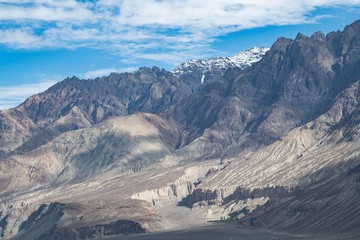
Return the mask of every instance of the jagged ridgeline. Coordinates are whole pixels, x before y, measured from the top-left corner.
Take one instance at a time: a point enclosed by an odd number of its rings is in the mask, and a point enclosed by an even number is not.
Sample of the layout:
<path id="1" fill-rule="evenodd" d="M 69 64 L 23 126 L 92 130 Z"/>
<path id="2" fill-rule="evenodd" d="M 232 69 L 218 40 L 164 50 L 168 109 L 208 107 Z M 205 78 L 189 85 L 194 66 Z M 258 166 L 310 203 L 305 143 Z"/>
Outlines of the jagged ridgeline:
<path id="1" fill-rule="evenodd" d="M 16 108 L 0 111 L 0 237 L 5 239 L 92 239 L 199 226 L 212 222 L 232 222 L 242 227 L 250 225 L 291 234 L 320 234 L 326 239 L 359 236 L 360 214 L 360 183 L 359 179 L 360 147 L 359 83 L 360 79 L 360 21 L 356 21 L 343 30 L 326 34 L 318 32 L 309 37 L 298 33 L 295 39 L 279 38 L 270 49 L 256 47 L 229 58 L 224 57 L 205 60 L 192 60 L 182 64 L 172 72 L 157 68 L 142 68 L 132 73 L 116 73 L 92 80 L 81 80 L 75 77 L 68 78 L 45 91 L 29 98 Z M 286 235 L 287 239 L 296 235 Z"/>

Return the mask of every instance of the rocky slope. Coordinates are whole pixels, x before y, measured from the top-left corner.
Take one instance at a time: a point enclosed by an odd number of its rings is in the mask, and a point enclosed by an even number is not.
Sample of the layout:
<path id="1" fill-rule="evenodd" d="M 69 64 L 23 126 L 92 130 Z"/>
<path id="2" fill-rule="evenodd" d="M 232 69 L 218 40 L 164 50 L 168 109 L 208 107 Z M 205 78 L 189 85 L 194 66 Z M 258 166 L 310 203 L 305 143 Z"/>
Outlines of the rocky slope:
<path id="1" fill-rule="evenodd" d="M 220 79 L 209 82 L 197 91 L 166 70 L 142 68 L 134 73 L 116 74 L 90 81 L 81 81 L 75 78 L 65 80 L 43 93 L 30 98 L 17 108 L 0 112 L 1 143 L 0 170 L 1 174 L 0 233 L 2 238 L 53 239 L 57 238 L 82 239 L 99 238 L 122 234 L 197 226 L 210 220 L 231 219 L 242 224 L 298 233 L 324 233 L 359 232 L 359 206 L 360 112 L 360 20 L 342 30 L 325 35 L 318 32 L 309 37 L 300 34 L 294 39 L 279 38 L 261 60 L 246 69 L 228 68 Z"/>
<path id="2" fill-rule="evenodd" d="M 277 141 L 255 152 L 243 154 L 222 161 L 218 166 L 212 168 L 189 188 L 188 194 L 179 201 L 177 205 L 189 207 L 196 216 L 208 220 L 231 219 L 240 219 L 246 216 L 240 224 L 269 228 L 281 231 L 289 231 L 295 233 L 357 233 L 360 220 L 357 209 L 359 194 L 358 174 L 360 151 L 359 102 L 360 98 L 359 89 L 359 82 L 355 82 L 340 93 L 332 103 L 330 109 L 314 120 L 300 127 L 294 129 Z M 178 183 L 133 195 L 138 199 L 142 199 L 160 206 L 156 207 L 159 212 L 165 214 L 169 211 L 169 204 L 164 204 L 164 196 L 161 191 L 165 191 L 167 200 L 177 197 L 176 191 L 170 190 L 182 186 Z M 193 218 L 187 217 L 188 221 Z"/>
<path id="3" fill-rule="evenodd" d="M 41 186 L 51 185 L 55 186 L 70 183 L 78 183 L 105 174 L 122 175 L 128 173 L 135 172 L 154 164 L 164 157 L 168 155 L 174 150 L 179 133 L 177 126 L 166 121 L 155 115 L 138 113 L 124 117 L 114 117 L 85 129 L 81 129 L 76 131 L 70 131 L 62 134 L 40 147 L 26 154 L 13 155 L 3 161 L 12 165 L 12 168 L 7 164 L 1 164 L 0 169 L 2 179 L 3 195 L 6 189 L 9 193 L 19 191 L 20 189 L 27 190 L 37 188 Z M 23 176 L 15 181 L 10 181 L 17 173 Z"/>

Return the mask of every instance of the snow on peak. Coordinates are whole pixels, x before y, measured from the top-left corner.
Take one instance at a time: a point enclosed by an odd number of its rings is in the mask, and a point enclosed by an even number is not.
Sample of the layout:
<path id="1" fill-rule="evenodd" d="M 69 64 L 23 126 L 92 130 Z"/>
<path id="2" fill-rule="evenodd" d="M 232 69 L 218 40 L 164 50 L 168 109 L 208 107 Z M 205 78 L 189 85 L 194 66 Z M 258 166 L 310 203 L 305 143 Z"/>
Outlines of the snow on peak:
<path id="1" fill-rule="evenodd" d="M 243 51 L 234 56 L 230 57 L 222 57 L 214 58 L 199 60 L 191 60 L 187 62 L 180 64 L 173 72 L 175 76 L 180 77 L 185 75 L 190 74 L 195 71 L 201 71 L 203 75 L 207 76 L 210 73 L 214 71 L 222 71 L 224 72 L 227 68 L 232 67 L 238 67 L 242 69 L 252 65 L 252 64 L 261 60 L 261 59 L 270 48 L 254 47 Z M 205 79 L 202 76 L 199 80 L 203 83 Z"/>
<path id="2" fill-rule="evenodd" d="M 205 79 L 205 75 L 203 74 L 201 78 L 201 84 L 203 84 Z"/>
<path id="3" fill-rule="evenodd" d="M 260 61 L 261 59 L 270 48 L 266 48 L 254 47 L 253 48 L 246 50 L 243 51 L 232 57 L 229 57 L 230 61 L 234 63 L 237 66 L 241 68 L 243 68 L 245 64 L 245 66 L 250 66 L 254 63 Z"/>

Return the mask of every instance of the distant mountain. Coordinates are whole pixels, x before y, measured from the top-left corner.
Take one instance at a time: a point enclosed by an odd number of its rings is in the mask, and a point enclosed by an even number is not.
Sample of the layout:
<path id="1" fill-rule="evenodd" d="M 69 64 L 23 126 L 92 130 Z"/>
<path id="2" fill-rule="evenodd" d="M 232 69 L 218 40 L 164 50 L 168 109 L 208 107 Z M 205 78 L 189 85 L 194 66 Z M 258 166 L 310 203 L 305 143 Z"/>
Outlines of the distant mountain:
<path id="1" fill-rule="evenodd" d="M 173 71 L 175 76 L 182 80 L 190 86 L 193 91 L 197 91 L 198 89 L 202 88 L 204 84 L 215 81 L 221 78 L 224 73 L 228 68 L 232 68 L 237 67 L 243 69 L 250 66 L 254 63 L 260 61 L 261 59 L 270 48 L 255 47 L 248 50 L 243 51 L 232 57 L 223 57 L 213 58 L 201 60 L 192 60 L 185 62 L 181 64 Z"/>
<path id="2" fill-rule="evenodd" d="M 44 92 L 30 97 L 18 107 L 0 112 L 0 155 L 11 152 L 24 153 L 34 149 L 46 143 L 60 134 L 69 131 L 87 127 L 105 120 L 113 116 L 124 116 L 137 112 L 160 113 L 191 94 L 189 87 L 184 83 L 180 81 L 170 72 L 156 67 L 150 68 L 143 67 L 133 73 L 113 73 L 106 77 L 98 78 L 94 80 L 81 80 L 75 77 L 68 78 L 61 82 L 56 84 Z"/>

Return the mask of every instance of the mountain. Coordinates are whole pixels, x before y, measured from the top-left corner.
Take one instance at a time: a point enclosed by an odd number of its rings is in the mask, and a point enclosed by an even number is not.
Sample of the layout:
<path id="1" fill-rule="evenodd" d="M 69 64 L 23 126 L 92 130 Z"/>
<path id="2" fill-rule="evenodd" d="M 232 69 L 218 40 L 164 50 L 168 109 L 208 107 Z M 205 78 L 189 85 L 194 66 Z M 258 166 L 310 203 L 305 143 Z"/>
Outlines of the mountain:
<path id="1" fill-rule="evenodd" d="M 220 143 L 225 147 L 234 142 L 242 142 L 242 146 L 254 149 L 266 145 L 279 138 L 294 128 L 309 122 L 328 110 L 329 106 L 336 96 L 345 88 L 359 79 L 359 48 L 358 34 L 359 22 L 355 23 L 345 28 L 343 32 L 335 32 L 328 34 L 326 38 L 322 33 L 316 33 L 310 37 L 300 34 L 294 39 L 279 38 L 262 59 L 251 67 L 244 70 L 237 68 L 227 70 L 221 79 L 206 86 L 204 90 L 185 99 L 174 107 L 168 118 L 176 119 L 189 130 L 183 140 L 185 145 L 202 135 L 214 142 Z"/>
<path id="2" fill-rule="evenodd" d="M 230 57 L 223 57 L 213 58 L 201 60 L 192 60 L 185 62 L 181 64 L 173 71 L 175 76 L 183 81 L 188 84 L 193 91 L 197 91 L 202 88 L 204 84 L 215 81 L 222 77 L 222 76 L 227 69 L 237 67 L 243 69 L 250 66 L 254 63 L 259 61 L 265 54 L 270 48 L 266 48 L 255 47 L 248 50 L 243 51 L 234 56 Z"/>
<path id="3" fill-rule="evenodd" d="M 23 173 L 22 181 L 19 180 L 8 186 L 7 191 L 11 190 L 28 189 L 38 185 L 44 186 L 50 184 L 56 185 L 82 182 L 93 177 L 98 177 L 110 171 L 115 171 L 115 174 L 123 174 L 136 172 L 155 163 L 163 157 L 170 154 L 174 149 L 176 145 L 179 132 L 176 125 L 166 121 L 155 115 L 140 113 L 121 117 L 114 117 L 90 127 L 63 133 L 36 149 L 24 154 L 12 155 L 7 161 L 11 162 L 15 167 L 4 172 L 2 180 L 5 182 L 11 182 L 11 176 L 17 173 Z"/>
<path id="4" fill-rule="evenodd" d="M 81 80 L 75 77 L 69 78 L 53 86 L 46 91 L 29 98 L 17 108 L 7 110 L 0 112 L 0 153 L 7 154 L 12 152 L 23 153 L 33 150 L 53 139 L 62 133 L 91 126 L 113 116 L 123 116 L 138 112 L 160 113 L 183 98 L 189 96 L 191 92 L 188 86 L 174 77 L 172 73 L 156 67 L 150 68 L 144 67 L 133 73 L 114 73 L 107 77 L 99 78 L 95 80 Z"/>
<path id="5" fill-rule="evenodd" d="M 122 116 L 138 112 L 143 112 L 160 114 L 191 94 L 191 75 L 179 75 L 156 67 L 150 68 L 143 67 L 133 73 L 113 73 L 107 77 L 98 78 L 94 80 L 81 80 L 75 77 L 68 78 L 45 91 L 29 98 L 17 108 L 1 111 L 0 116 L 0 155 L 6 155 L 12 152 L 24 153 L 42 145 L 64 132 L 87 127 L 107 119 L 112 116 Z M 266 50 L 265 48 L 255 48 L 245 51 L 231 58 L 217 58 L 228 62 L 230 67 L 239 65 L 243 67 L 248 66 L 259 60 Z M 213 60 L 208 60 L 208 66 L 213 65 L 211 68 L 213 73 L 218 72 L 212 78 L 221 77 L 227 65 L 218 66 Z M 202 69 L 205 75 L 209 73 L 207 69 Z"/>
<path id="6" fill-rule="evenodd" d="M 279 38 L 260 60 L 245 68 L 230 66 L 220 76 L 205 82 L 201 88 L 191 84 L 196 80 L 155 68 L 142 68 L 133 73 L 116 74 L 88 81 L 71 78 L 55 85 L 45 92 L 31 97 L 18 107 L 0 112 L 0 137 L 2 154 L 0 158 L 1 188 L 0 217 L 0 236 L 5 239 L 98 239 L 139 233 L 199 227 L 210 221 L 232 222 L 241 228 L 253 227 L 290 233 L 283 236 L 276 233 L 279 239 L 294 239 L 303 238 L 342 239 L 359 237 L 359 218 L 360 112 L 360 19 L 342 30 L 325 35 L 318 31 L 309 37 L 299 33 L 295 39 Z"/>

